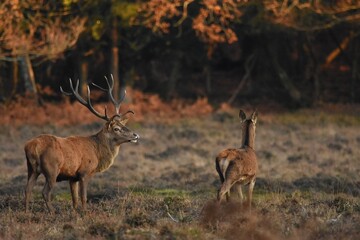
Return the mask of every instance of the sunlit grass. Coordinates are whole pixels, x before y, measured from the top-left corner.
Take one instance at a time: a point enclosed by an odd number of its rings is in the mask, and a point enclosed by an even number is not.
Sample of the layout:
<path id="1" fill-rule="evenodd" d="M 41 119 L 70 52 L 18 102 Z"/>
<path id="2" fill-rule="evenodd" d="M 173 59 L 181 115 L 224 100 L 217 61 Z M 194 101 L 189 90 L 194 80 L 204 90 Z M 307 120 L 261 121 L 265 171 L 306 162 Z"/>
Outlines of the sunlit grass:
<path id="1" fill-rule="evenodd" d="M 347 114 L 341 113 L 333 113 L 317 112 L 313 111 L 309 112 L 297 111 L 295 112 L 289 112 L 277 114 L 272 116 L 272 120 L 279 124 L 296 124 L 311 125 L 309 124 L 318 125 L 326 125 L 333 124 L 344 127 L 351 126 L 360 126 L 360 116 L 353 114 L 345 113 Z"/>
<path id="2" fill-rule="evenodd" d="M 326 239 L 356 239 L 360 220 L 358 161 L 360 139 L 358 135 L 360 125 L 356 115 L 351 113 L 345 114 L 301 110 L 294 112 L 260 115 L 257 129 L 256 148 L 260 168 L 257 182 L 254 189 L 252 214 L 233 192 L 231 203 L 216 204 L 216 196 L 220 183 L 214 164 L 216 153 L 224 148 L 239 146 L 241 134 L 237 110 L 230 114 L 217 113 L 204 119 L 186 119 L 171 123 L 130 123 L 131 128 L 138 128 L 143 137 L 138 145 L 124 145 L 119 156 L 108 171 L 94 176 L 88 187 L 88 210 L 84 212 L 80 208 L 73 212 L 70 190 L 67 182 L 57 183 L 54 192 L 53 204 L 56 210 L 54 216 L 48 213 L 41 193 L 45 182 L 41 176 L 34 189 L 29 213 L 24 212 L 23 194 L 26 181 L 26 166 L 22 150 L 23 144 L 30 136 L 53 130 L 51 126 L 47 128 L 26 127 L 16 129 L 9 135 L 0 135 L 4 160 L 0 159 L 0 163 L 7 168 L 0 169 L 0 202 L 0 239 L 235 239 L 279 239 Z M 83 126 L 64 128 L 57 128 L 55 132 L 65 136 L 73 134 L 88 135 L 99 126 Z M 244 187 L 243 192 L 246 198 L 248 187 Z"/>

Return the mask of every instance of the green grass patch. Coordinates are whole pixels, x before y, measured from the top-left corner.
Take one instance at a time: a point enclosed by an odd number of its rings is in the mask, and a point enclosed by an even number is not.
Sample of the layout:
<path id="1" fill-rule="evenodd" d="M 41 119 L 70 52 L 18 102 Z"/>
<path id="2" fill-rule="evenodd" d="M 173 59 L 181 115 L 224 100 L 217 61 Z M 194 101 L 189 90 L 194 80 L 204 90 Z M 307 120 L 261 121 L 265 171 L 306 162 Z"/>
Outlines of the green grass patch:
<path id="1" fill-rule="evenodd" d="M 56 193 L 54 196 L 54 200 L 57 201 L 71 201 L 72 199 L 71 193 L 67 192 L 58 192 L 60 193 Z"/>

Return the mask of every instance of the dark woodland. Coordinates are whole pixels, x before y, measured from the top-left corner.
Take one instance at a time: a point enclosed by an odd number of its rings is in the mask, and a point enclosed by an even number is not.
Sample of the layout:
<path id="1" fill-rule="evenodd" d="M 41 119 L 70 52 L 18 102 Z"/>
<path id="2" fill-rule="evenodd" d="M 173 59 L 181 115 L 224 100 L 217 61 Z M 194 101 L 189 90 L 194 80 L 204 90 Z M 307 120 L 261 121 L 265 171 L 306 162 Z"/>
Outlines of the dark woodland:
<path id="1" fill-rule="evenodd" d="M 359 37 L 360 10 L 357 1 L 248 1 L 204 1 L 188 0 L 114 1 L 81 0 L 57 1 L 15 1 L 5 0 L 0 5 L 1 16 L 0 35 L 0 98 L 2 102 L 13 101 L 18 96 L 33 95 L 41 101 L 61 102 L 59 86 L 64 84 L 68 78 L 79 79 L 83 93 L 87 82 L 104 83 L 104 75 L 114 74 L 118 94 L 126 86 L 148 93 L 159 94 L 162 99 L 183 98 L 193 100 L 204 97 L 214 104 L 221 102 L 238 105 L 248 102 L 272 102 L 288 107 L 307 107 L 323 103 L 359 103 L 360 82 Z"/>

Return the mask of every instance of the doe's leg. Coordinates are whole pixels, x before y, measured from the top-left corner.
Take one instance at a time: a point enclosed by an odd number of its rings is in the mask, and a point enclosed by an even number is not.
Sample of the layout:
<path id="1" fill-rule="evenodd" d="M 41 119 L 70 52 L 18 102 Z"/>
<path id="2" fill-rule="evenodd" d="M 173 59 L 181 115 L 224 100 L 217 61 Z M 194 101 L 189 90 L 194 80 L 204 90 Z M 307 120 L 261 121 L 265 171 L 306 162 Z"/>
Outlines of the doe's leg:
<path id="1" fill-rule="evenodd" d="M 252 198 L 253 190 L 255 185 L 256 179 L 254 178 L 250 181 L 248 191 L 248 202 L 250 210 L 251 210 L 251 206 Z"/>
<path id="2" fill-rule="evenodd" d="M 216 170 L 217 170 L 222 186 L 224 183 L 225 179 L 222 172 L 218 161 L 216 161 Z M 229 201 L 230 199 L 230 189 L 225 193 L 226 197 L 226 201 Z M 219 200 L 219 195 L 218 198 Z M 219 190 L 220 192 L 220 189 Z"/>
<path id="3" fill-rule="evenodd" d="M 220 188 L 218 192 L 218 196 L 217 198 L 219 202 L 223 201 L 224 197 L 225 196 L 226 196 L 226 200 L 229 201 L 230 195 L 230 190 L 233 185 L 234 184 L 227 180 L 226 179 Z"/>
<path id="4" fill-rule="evenodd" d="M 237 194 L 241 202 L 243 201 L 243 195 L 241 182 L 240 184 L 239 182 L 235 184 L 235 189 L 236 187 Z"/>

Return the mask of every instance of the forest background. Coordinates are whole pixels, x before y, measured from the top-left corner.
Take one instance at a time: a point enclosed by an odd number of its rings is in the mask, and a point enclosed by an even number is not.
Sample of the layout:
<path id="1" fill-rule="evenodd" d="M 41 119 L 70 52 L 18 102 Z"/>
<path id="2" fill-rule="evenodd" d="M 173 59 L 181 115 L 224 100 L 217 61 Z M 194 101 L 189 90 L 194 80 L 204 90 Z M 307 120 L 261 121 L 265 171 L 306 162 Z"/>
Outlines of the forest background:
<path id="1" fill-rule="evenodd" d="M 247 103 L 258 105 L 266 103 L 291 108 L 316 106 L 326 103 L 359 103 L 360 77 L 360 2 L 352 0 L 311 1 L 247 0 L 160 0 L 138 1 L 106 0 L 20 1 L 4 0 L 0 5 L 0 101 L 7 104 L 19 100 L 19 96 L 35 97 L 39 103 L 48 102 L 55 103 L 63 100 L 58 86 L 66 88 L 69 78 L 80 80 L 80 92 L 86 93 L 86 84 L 92 82 L 104 84 L 104 75 L 114 74 L 116 96 L 125 86 L 146 93 L 156 94 L 165 101 L 180 98 L 194 101 L 200 98 L 205 98 L 214 105 L 224 102 L 237 106 Z"/>

